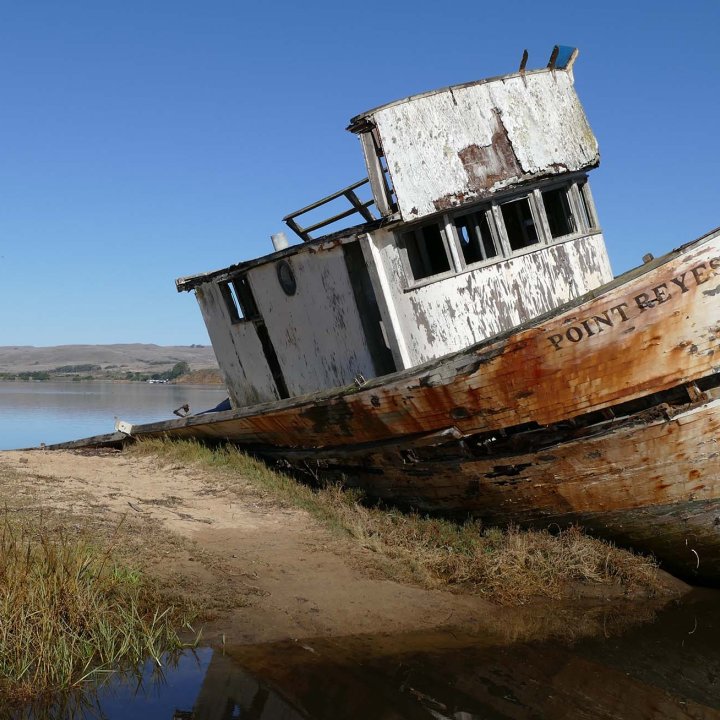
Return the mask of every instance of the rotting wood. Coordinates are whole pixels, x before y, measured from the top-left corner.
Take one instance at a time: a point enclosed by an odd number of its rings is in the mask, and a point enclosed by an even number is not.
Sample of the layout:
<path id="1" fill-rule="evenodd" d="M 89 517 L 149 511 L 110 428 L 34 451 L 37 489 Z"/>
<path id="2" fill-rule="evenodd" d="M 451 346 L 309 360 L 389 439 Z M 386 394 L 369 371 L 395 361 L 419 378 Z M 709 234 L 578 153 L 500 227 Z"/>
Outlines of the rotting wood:
<path id="1" fill-rule="evenodd" d="M 594 167 L 599 163 L 598 148 L 574 90 L 571 70 L 543 69 L 445 88 L 371 110 L 354 119 L 349 129 L 362 133 L 369 122 L 376 127 L 387 161 L 401 216 L 407 222 L 436 213 L 439 204 L 443 207 L 458 206 L 476 201 L 497 190 L 509 188 L 535 178 Z M 484 149 L 483 159 L 494 170 L 487 182 L 478 163 L 469 171 L 460 154 L 470 146 Z M 494 136 L 499 132 L 507 140 L 501 145 L 494 145 Z M 500 129 L 497 122 L 499 116 L 502 120 Z"/>
<path id="2" fill-rule="evenodd" d="M 315 462 L 303 460 L 314 475 L 362 488 L 370 497 L 423 511 L 482 518 L 486 523 L 504 525 L 511 523 L 537 527 L 575 524 L 639 550 L 654 552 L 662 561 L 663 567 L 690 580 L 720 584 L 720 400 L 698 406 L 668 419 L 658 417 L 649 423 L 631 419 L 620 425 L 611 423 L 589 436 L 530 452 L 477 458 L 460 441 L 434 447 L 423 453 L 419 446 L 412 451 L 412 460 L 394 448 L 381 448 L 355 456 L 346 453 L 334 459 L 329 452 Z M 690 549 L 700 556 L 700 567 Z"/>
<path id="3" fill-rule="evenodd" d="M 560 422 L 717 373 L 720 336 L 715 286 L 720 286 L 720 229 L 693 244 L 604 287 L 573 304 L 469 350 L 420 367 L 369 381 L 366 385 L 222 413 L 210 424 L 202 417 L 145 426 L 148 432 L 225 438 L 242 443 L 301 448 L 316 448 L 345 442 L 371 442 L 399 436 L 438 431 L 453 425 L 466 435 L 534 422 L 543 425 Z M 452 417 L 463 407 L 465 417 Z M 683 318 L 694 317 L 690 328 Z"/>

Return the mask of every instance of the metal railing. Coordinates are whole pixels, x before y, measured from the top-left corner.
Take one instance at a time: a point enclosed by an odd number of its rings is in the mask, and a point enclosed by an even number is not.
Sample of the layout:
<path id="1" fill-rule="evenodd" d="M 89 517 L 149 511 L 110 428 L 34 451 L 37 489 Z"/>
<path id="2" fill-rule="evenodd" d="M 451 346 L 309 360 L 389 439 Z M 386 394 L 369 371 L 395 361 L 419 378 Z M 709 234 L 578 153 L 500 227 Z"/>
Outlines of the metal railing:
<path id="1" fill-rule="evenodd" d="M 283 220 L 303 241 L 308 242 L 314 239 L 310 234 L 315 231 L 356 214 L 360 214 L 365 222 L 371 222 L 377 219 L 369 209 L 375 203 L 374 198 L 364 202 L 356 195 L 355 190 L 369 183 L 370 179 L 366 178 L 335 193 L 285 216 Z M 295 219 L 341 197 L 345 198 L 350 203 L 351 207 L 324 220 L 312 224 L 303 228 Z"/>

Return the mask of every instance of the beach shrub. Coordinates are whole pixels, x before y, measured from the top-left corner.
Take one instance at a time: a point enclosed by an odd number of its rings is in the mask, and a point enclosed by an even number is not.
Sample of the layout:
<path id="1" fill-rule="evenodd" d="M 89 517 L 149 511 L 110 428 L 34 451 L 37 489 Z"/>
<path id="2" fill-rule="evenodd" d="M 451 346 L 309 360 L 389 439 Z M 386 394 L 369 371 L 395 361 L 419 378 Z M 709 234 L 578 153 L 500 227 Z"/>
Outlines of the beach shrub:
<path id="1" fill-rule="evenodd" d="M 113 547 L 97 547 L 88 538 L 62 530 L 47 530 L 39 518 L 11 516 L 6 510 L 0 533 L 0 703 L 15 702 L 88 683 L 114 671 L 136 667 L 149 656 L 158 664 L 163 653 L 178 649 L 183 645 L 175 629 L 187 624 L 190 618 L 185 610 L 166 604 L 142 573 L 113 559 Z"/>

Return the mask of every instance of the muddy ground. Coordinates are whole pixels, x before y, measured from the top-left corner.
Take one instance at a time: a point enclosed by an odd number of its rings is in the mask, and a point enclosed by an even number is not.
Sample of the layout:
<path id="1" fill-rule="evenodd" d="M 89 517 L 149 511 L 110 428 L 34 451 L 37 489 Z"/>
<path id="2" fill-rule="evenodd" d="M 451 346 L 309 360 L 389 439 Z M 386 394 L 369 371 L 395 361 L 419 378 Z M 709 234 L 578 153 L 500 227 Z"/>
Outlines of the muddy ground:
<path id="1" fill-rule="evenodd" d="M 86 530 L 111 538 L 118 551 L 159 579 L 169 591 L 191 598 L 200 607 L 204 620 L 203 635 L 207 640 L 246 643 L 370 633 L 396 633 L 452 627 L 472 634 L 490 624 L 508 627 L 524 617 L 560 617 L 557 607 L 546 602 L 541 606 L 520 611 L 497 607 L 479 596 L 424 589 L 384 579 L 371 550 L 364 550 L 324 528 L 303 511 L 283 506 L 248 483 L 229 490 L 210 472 L 199 467 L 163 464 L 158 459 L 111 451 L 36 451 L 0 452 L 0 500 L 11 513 L 23 511 L 38 513 L 38 521 L 75 531 Z M 611 587 L 592 590 L 596 600 L 618 598 Z"/>

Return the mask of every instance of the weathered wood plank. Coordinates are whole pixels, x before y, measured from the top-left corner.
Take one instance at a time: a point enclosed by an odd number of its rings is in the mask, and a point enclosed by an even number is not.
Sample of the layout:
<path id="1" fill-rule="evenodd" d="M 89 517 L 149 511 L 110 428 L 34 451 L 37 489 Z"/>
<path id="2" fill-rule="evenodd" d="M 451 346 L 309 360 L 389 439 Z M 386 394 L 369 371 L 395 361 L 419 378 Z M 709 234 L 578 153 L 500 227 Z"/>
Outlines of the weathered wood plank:
<path id="1" fill-rule="evenodd" d="M 692 579 L 720 584 L 720 400 L 715 400 L 672 417 L 644 423 L 639 419 L 602 425 L 599 433 L 530 453 L 478 457 L 456 442 L 437 449 L 434 455 L 381 448 L 358 456 L 341 452 L 335 459 L 329 450 L 312 468 L 329 477 L 341 477 L 347 485 L 362 488 L 369 496 L 426 511 L 477 516 L 492 524 L 516 523 L 538 526 L 580 524 L 604 537 L 641 549 L 654 552 L 668 569 Z"/>
<path id="2" fill-rule="evenodd" d="M 118 448 L 130 440 L 127 434 L 122 432 L 112 432 L 114 433 L 103 434 L 75 440 L 47 445 L 38 446 L 47 450 L 72 449 L 95 448 Z M 35 450 L 40 448 L 25 448 L 28 450 L 32 449 Z"/>

